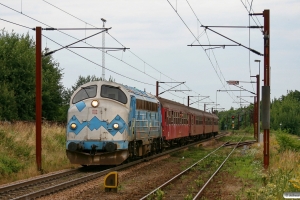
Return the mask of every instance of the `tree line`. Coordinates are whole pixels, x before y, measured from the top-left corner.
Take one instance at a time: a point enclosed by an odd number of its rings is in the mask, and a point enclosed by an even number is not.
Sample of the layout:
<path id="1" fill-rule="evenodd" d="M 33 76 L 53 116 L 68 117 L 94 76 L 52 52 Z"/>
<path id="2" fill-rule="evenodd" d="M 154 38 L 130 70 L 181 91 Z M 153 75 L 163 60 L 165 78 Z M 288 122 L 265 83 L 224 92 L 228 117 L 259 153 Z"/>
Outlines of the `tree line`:
<path id="1" fill-rule="evenodd" d="M 286 95 L 282 95 L 281 97 L 272 99 L 270 106 L 270 128 L 273 130 L 284 130 L 288 132 L 293 134 L 300 135 L 300 93 L 297 89 L 296 91 L 289 90 Z M 227 111 L 223 111 L 218 113 L 220 125 L 220 128 L 223 130 L 227 129 L 232 131 L 232 121 L 234 121 L 235 129 L 253 128 L 253 105 L 252 105 L 234 110 L 233 108 Z M 231 117 L 234 116 L 234 119 Z"/>
<path id="2" fill-rule="evenodd" d="M 0 121 L 10 121 L 23 120 L 30 121 L 35 120 L 35 43 L 28 33 L 20 35 L 14 32 L 9 33 L 3 29 L 0 33 L 0 106 Z M 55 61 L 51 55 L 42 57 L 42 117 L 47 120 L 65 122 L 67 118 L 67 112 L 71 95 L 82 84 L 92 81 L 103 80 L 95 75 L 84 77 L 80 75 L 71 88 L 65 88 L 62 83 L 63 71 L 58 62 Z M 46 53 L 49 49 L 45 49 L 42 54 Z M 114 81 L 111 76 L 108 81 Z"/>

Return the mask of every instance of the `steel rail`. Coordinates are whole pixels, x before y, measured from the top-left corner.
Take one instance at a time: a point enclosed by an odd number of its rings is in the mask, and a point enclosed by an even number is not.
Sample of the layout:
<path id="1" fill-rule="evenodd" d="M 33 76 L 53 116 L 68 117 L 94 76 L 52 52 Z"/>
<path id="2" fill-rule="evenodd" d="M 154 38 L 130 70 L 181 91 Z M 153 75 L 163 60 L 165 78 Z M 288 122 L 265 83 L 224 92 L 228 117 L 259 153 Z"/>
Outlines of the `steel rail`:
<path id="1" fill-rule="evenodd" d="M 66 171 L 54 174 L 50 174 L 45 176 L 36 178 L 31 180 L 27 180 L 17 183 L 14 184 L 14 183 L 8 185 L 2 186 L 0 186 L 0 194 L 5 193 L 10 191 L 37 184 L 41 182 L 43 182 L 57 179 L 63 177 L 68 176 L 74 174 L 78 172 L 78 169 L 72 169 Z"/>
<path id="2" fill-rule="evenodd" d="M 112 168 L 99 172 L 94 173 L 84 177 L 79 178 L 63 183 L 37 191 L 24 195 L 14 198 L 12 199 L 32 199 L 48 195 L 55 192 L 72 187 L 79 184 L 93 180 L 97 178 L 105 175 L 110 172 L 115 171 L 121 170 L 132 166 L 142 162 L 150 160 L 172 153 L 176 151 L 179 151 L 186 148 L 190 146 L 193 146 L 216 138 L 212 137 L 207 139 L 195 142 L 181 147 L 173 149 L 145 158 L 141 159 L 125 164 Z M 26 181 L 21 183 L 23 188 L 24 187 L 28 186 L 28 181 L 27 183 Z M 6 187 L 8 188 L 10 187 L 15 188 L 20 187 L 19 183 L 16 186 L 12 185 Z M 49 175 L 49 178 L 48 180 L 52 180 L 54 178 L 50 178 L 53 175 Z M 218 137 L 221 137 L 227 134 L 227 133 L 223 134 Z M 40 181 L 46 181 L 41 178 Z M 30 182 L 29 180 L 30 184 L 31 185 L 35 184 Z M 76 170 L 71 170 L 75 173 Z M 61 177 L 61 175 L 60 174 L 56 175 Z"/>
<path id="3" fill-rule="evenodd" d="M 80 178 L 63 183 L 47 188 L 46 189 L 35 192 L 18 197 L 13 199 L 13 200 L 22 199 L 26 200 L 29 199 L 33 199 L 50 194 L 57 191 L 64 189 L 80 184 L 97 178 L 106 174 L 111 171 L 113 170 L 109 169 L 107 170 L 106 170 L 92 174 L 82 178 Z"/>
<path id="4" fill-rule="evenodd" d="M 234 148 L 222 163 L 219 167 L 209 179 L 199 191 L 193 199 L 194 200 L 196 200 L 199 196 L 201 193 L 212 179 L 219 171 L 227 160 L 237 147 L 238 146 L 238 142 Z M 240 142 L 244 137 L 244 136 L 240 139 L 239 144 Z"/>
<path id="5" fill-rule="evenodd" d="M 153 190 L 145 196 L 140 199 L 141 200 L 148 198 L 148 197 L 158 190 L 162 188 L 170 183 L 177 178 L 180 177 L 180 176 L 188 171 L 200 162 L 209 156 L 213 153 L 218 150 L 222 147 L 225 147 L 223 146 L 229 142 L 227 142 L 223 144 L 213 151 L 208 154 L 204 157 L 189 167 L 172 178 L 155 189 Z"/>
<path id="6" fill-rule="evenodd" d="M 256 143 L 256 140 L 252 140 L 254 141 L 246 141 L 238 143 L 229 143 L 224 146 L 229 146 L 238 145 L 238 147 L 242 145 L 247 145 L 251 144 Z"/>

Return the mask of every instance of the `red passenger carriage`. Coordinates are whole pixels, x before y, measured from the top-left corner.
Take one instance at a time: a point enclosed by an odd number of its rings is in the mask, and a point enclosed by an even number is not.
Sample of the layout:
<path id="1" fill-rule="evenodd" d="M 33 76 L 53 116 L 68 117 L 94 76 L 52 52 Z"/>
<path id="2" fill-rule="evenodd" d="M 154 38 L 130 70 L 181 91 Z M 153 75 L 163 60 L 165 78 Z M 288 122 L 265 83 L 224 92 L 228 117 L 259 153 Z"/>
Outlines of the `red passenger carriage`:
<path id="1" fill-rule="evenodd" d="M 162 123 L 162 137 L 166 146 L 172 146 L 179 143 L 181 145 L 188 141 L 196 139 L 205 138 L 213 135 L 218 132 L 218 118 L 216 115 L 199 110 L 194 108 L 188 107 L 182 104 L 162 98 L 158 97 L 158 99 L 161 105 Z"/>

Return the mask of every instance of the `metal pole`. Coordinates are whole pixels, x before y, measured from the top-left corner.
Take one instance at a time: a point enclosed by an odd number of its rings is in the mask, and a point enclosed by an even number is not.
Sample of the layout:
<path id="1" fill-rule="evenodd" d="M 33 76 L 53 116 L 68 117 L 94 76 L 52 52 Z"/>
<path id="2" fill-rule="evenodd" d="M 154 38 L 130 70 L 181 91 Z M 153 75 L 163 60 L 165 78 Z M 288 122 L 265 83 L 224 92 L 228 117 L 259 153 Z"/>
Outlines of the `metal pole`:
<path id="1" fill-rule="evenodd" d="M 42 39 L 41 37 L 42 31 L 41 27 L 36 27 L 36 156 L 37 170 L 40 171 L 42 170 L 41 161 L 42 156 L 41 155 L 41 135 L 42 127 L 41 129 L 42 119 L 42 57 L 41 53 Z"/>
<path id="2" fill-rule="evenodd" d="M 270 90 L 270 10 L 265 10 L 263 11 L 264 23 L 264 70 L 264 86 L 268 86 L 265 88 L 269 88 L 269 92 Z M 264 123 L 264 167 L 266 170 L 269 166 L 269 134 L 270 122 L 268 117 L 267 116 L 268 119 L 265 119 L 267 123 Z M 268 113 L 265 115 L 270 117 L 270 108 L 267 108 L 263 110 Z M 270 97 L 268 94 L 268 100 L 265 101 L 270 102 Z"/>
<path id="3" fill-rule="evenodd" d="M 254 131 L 254 137 L 256 140 L 257 142 L 258 138 L 258 134 L 257 129 L 258 131 L 257 126 L 257 97 L 258 96 L 254 97 L 254 113 L 253 117 Z"/>
<path id="4" fill-rule="evenodd" d="M 257 142 L 261 142 L 260 139 L 260 75 L 255 76 L 257 77 L 257 133 L 258 139 L 257 137 Z"/>
<path id="5" fill-rule="evenodd" d="M 238 123 L 237 130 L 241 129 L 240 128 L 240 123 L 239 119 L 240 117 L 238 112 L 238 118 L 237 116 Z"/>
<path id="6" fill-rule="evenodd" d="M 254 132 L 254 138 L 256 138 L 256 134 L 255 123 L 255 118 L 256 104 L 256 98 L 254 95 L 253 109 L 251 118 L 254 129 L 253 128 Z"/>
<path id="7" fill-rule="evenodd" d="M 159 83 L 160 82 L 156 81 L 156 97 L 158 97 L 159 87 Z"/>
<path id="8" fill-rule="evenodd" d="M 258 98 L 258 123 L 259 137 L 258 142 L 261 142 L 260 135 L 260 76 L 261 78 L 260 73 L 260 61 L 259 64 L 259 76 L 258 81 L 259 79 L 258 84 L 258 96 L 257 94 Z"/>
<path id="9" fill-rule="evenodd" d="M 102 55 L 102 79 L 104 82 L 105 78 L 105 49 L 104 51 L 105 45 L 105 30 L 102 34 L 102 48 L 103 46 Z M 101 20 L 103 21 L 103 28 L 105 28 L 105 24 L 106 20 L 102 18 Z"/>
<path id="10" fill-rule="evenodd" d="M 217 90 L 216 92 L 216 110 L 217 108 Z"/>
<path id="11" fill-rule="evenodd" d="M 187 106 L 189 107 L 190 103 L 189 105 L 189 97 L 191 96 L 188 96 Z"/>

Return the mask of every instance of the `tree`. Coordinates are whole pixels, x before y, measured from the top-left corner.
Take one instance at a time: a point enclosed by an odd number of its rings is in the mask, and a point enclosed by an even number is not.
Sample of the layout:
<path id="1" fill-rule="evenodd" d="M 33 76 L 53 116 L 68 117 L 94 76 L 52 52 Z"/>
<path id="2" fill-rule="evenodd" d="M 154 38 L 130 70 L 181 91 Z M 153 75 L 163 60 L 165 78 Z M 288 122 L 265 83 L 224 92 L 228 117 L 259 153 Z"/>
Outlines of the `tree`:
<path id="1" fill-rule="evenodd" d="M 299 91 L 295 90 L 297 91 L 289 91 L 287 95 L 286 96 L 282 95 L 280 99 L 274 99 L 271 104 L 270 119 L 271 128 L 276 129 L 284 129 L 286 130 L 290 133 L 300 135 L 300 100 Z M 282 126 L 279 125 L 282 124 Z"/>
<path id="2" fill-rule="evenodd" d="M 59 63 L 55 62 L 51 56 L 46 56 L 48 57 L 43 57 L 42 62 L 42 74 L 43 78 L 42 93 L 42 105 L 43 111 L 42 116 L 49 120 L 58 120 L 60 117 L 61 113 L 60 112 L 59 114 L 60 108 L 63 104 L 62 94 L 63 90 L 63 86 L 61 82 L 62 76 L 62 70 L 63 69 L 59 68 Z M 47 49 L 44 51 L 47 52 Z"/>
<path id="3" fill-rule="evenodd" d="M 28 33 L 25 35 L 20 35 L 14 32 L 9 33 L 2 29 L 0 36 L 0 69 L 1 73 L 0 80 L 0 94 L 1 104 L 0 119 L 19 120 L 35 120 L 35 44 L 32 38 L 30 38 Z M 53 61 L 52 56 L 42 58 L 43 87 L 42 91 L 43 111 L 43 117 L 49 120 L 55 120 L 57 113 L 62 102 L 61 94 L 63 87 L 60 82 L 62 77 L 62 69 L 59 68 L 59 64 Z M 11 111 L 7 109 L 11 107 Z"/>
<path id="4" fill-rule="evenodd" d="M 10 121 L 17 118 L 17 104 L 15 100 L 14 93 L 15 92 L 8 89 L 6 84 L 0 84 L 0 120 L 2 121 L 6 120 Z"/>

